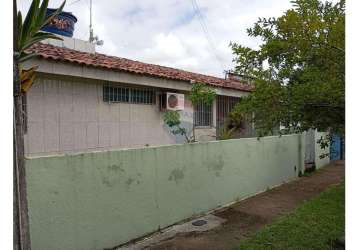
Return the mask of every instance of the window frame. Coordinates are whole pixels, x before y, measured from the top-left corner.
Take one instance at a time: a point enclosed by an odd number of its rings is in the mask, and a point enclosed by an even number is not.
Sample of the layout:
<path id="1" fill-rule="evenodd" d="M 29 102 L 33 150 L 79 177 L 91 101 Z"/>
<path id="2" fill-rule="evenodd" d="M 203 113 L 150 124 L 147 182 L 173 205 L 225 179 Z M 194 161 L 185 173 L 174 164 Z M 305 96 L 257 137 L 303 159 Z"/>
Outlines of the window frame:
<path id="1" fill-rule="evenodd" d="M 133 104 L 152 105 L 156 105 L 156 89 L 154 88 L 136 87 L 120 85 L 118 86 L 110 84 L 104 84 L 102 90 L 102 96 L 103 102 L 110 103 L 122 103 Z"/>
<path id="2" fill-rule="evenodd" d="M 209 128 L 213 128 L 214 122 L 214 107 L 213 103 L 212 103 L 208 105 L 203 102 L 201 102 L 193 107 L 194 127 L 199 129 L 202 128 L 202 129 Z M 206 108 L 210 108 L 210 111 L 206 110 L 202 110 Z M 208 124 L 204 124 L 204 123 L 208 121 Z M 205 117 L 207 115 L 210 117 Z M 201 109 L 200 111 L 197 109 Z M 199 118 L 197 117 L 199 114 Z"/>

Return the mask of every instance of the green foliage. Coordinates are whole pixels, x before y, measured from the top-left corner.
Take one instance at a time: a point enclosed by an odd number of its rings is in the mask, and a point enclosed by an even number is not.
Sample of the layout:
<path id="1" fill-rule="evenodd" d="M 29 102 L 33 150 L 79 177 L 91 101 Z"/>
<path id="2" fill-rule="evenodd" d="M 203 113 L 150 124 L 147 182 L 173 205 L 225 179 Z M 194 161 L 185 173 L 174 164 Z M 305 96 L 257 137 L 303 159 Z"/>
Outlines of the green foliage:
<path id="1" fill-rule="evenodd" d="M 334 240 L 343 236 L 345 228 L 345 192 L 344 183 L 329 189 L 317 197 L 305 203 L 292 213 L 279 219 L 272 224 L 265 227 L 252 238 L 241 243 L 237 250 L 256 249 L 276 249 L 280 250 L 301 249 L 335 249 L 332 245 Z"/>
<path id="2" fill-rule="evenodd" d="M 236 133 L 241 131 L 243 127 L 243 122 L 248 120 L 245 118 L 236 120 L 231 117 L 229 113 L 229 116 L 225 118 L 223 127 L 220 132 L 219 130 L 219 134 L 218 136 L 219 140 L 224 140 L 233 139 L 235 134 Z"/>
<path id="3" fill-rule="evenodd" d="M 180 126 L 181 122 L 180 119 L 180 115 L 178 111 L 168 111 L 164 113 L 164 122 L 171 128 L 171 132 L 175 135 L 181 135 L 185 137 L 188 143 L 194 141 L 190 138 L 189 138 L 187 129 L 183 127 Z"/>
<path id="4" fill-rule="evenodd" d="M 320 145 L 321 149 L 325 150 L 326 149 L 329 147 L 330 147 L 332 140 L 332 134 L 329 133 L 324 136 L 321 136 L 320 139 L 317 140 L 317 143 Z M 329 157 L 330 155 L 330 153 L 324 153 L 318 156 L 320 157 L 318 158 L 322 159 L 326 157 Z"/>
<path id="5" fill-rule="evenodd" d="M 40 0 L 33 0 L 29 10 L 24 20 L 22 19 L 22 15 L 20 11 L 17 12 L 17 26 L 15 32 L 16 32 L 15 51 L 15 59 L 20 62 L 24 62 L 34 56 L 34 54 L 29 54 L 25 53 L 25 50 L 30 47 L 34 44 L 41 41 L 49 38 L 54 39 L 62 40 L 61 38 L 53 34 L 45 32 L 39 30 L 51 21 L 51 20 L 61 12 L 66 2 L 65 0 L 58 9 L 50 15 L 51 16 L 46 17 L 46 8 L 47 10 L 49 0 L 43 0 L 40 6 Z"/>
<path id="6" fill-rule="evenodd" d="M 203 83 L 194 83 L 192 86 L 191 91 L 189 95 L 189 98 L 193 105 L 196 105 L 202 102 L 205 104 L 210 105 L 215 99 L 216 94 L 215 90 L 211 87 Z"/>
<path id="7" fill-rule="evenodd" d="M 233 119 L 240 120 L 246 115 L 254 114 L 253 121 L 259 135 L 266 135 L 271 133 L 281 125 L 287 128 L 282 133 L 306 131 L 310 128 L 344 134 L 345 110 L 345 4 L 343 0 L 336 4 L 329 2 L 322 3 L 318 0 L 297 0 L 292 2 L 294 7 L 286 11 L 280 18 L 259 18 L 252 28 L 247 30 L 249 36 L 261 38 L 263 42 L 257 51 L 231 42 L 231 47 L 235 56 L 236 67 L 235 72 L 255 79 L 255 91 L 249 96 L 244 98 L 235 108 L 232 115 Z"/>
<path id="8" fill-rule="evenodd" d="M 164 120 L 166 124 L 170 127 L 172 127 L 180 125 L 180 116 L 179 112 L 175 111 L 167 111 L 164 115 Z"/>
<path id="9" fill-rule="evenodd" d="M 233 138 L 234 134 L 234 133 L 236 130 L 236 128 L 229 128 L 226 126 L 225 126 L 222 131 L 221 131 L 219 136 L 219 140 L 228 140 Z"/>

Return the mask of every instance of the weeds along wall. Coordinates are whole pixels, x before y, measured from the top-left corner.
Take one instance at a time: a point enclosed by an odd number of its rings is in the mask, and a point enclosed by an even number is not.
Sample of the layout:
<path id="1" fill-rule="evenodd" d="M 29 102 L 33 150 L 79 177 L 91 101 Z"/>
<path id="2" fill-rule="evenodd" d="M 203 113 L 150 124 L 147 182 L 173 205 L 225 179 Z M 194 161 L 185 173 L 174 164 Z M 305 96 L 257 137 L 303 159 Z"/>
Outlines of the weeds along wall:
<path id="1" fill-rule="evenodd" d="M 290 135 L 279 137 L 264 137 L 259 140 L 253 138 L 148 148 L 35 158 L 26 159 L 28 203 L 32 249 L 40 250 L 57 249 L 73 250 L 110 248 L 178 222 L 182 220 L 250 196 L 297 177 L 304 165 L 304 138 L 300 135 Z"/>

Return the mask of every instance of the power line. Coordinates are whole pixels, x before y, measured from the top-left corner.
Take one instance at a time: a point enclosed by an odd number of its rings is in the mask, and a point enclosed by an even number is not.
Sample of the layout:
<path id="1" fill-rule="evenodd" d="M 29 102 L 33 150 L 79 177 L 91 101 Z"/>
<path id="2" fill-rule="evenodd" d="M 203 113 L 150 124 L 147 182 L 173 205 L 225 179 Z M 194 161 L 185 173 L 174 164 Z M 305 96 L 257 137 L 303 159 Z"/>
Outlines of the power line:
<path id="1" fill-rule="evenodd" d="M 72 5 L 81 1 L 82 0 L 76 0 L 72 1 L 72 2 L 68 4 L 68 6 Z"/>
<path id="2" fill-rule="evenodd" d="M 214 56 L 218 63 L 221 67 L 224 72 L 225 70 L 225 68 L 223 63 L 219 56 L 216 48 L 215 43 L 211 36 L 207 25 L 206 24 L 204 17 L 201 12 L 200 9 L 200 8 L 196 0 L 191 0 L 191 2 L 194 12 L 197 16 L 200 24 L 204 33 L 206 39 L 214 55 Z"/>

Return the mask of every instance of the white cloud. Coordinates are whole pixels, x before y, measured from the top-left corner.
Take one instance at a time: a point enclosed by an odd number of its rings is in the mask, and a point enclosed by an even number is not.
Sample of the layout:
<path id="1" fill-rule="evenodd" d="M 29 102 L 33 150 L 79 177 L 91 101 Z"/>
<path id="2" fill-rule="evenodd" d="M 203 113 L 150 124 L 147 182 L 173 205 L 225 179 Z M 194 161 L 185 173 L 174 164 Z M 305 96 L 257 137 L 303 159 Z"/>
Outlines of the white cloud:
<path id="1" fill-rule="evenodd" d="M 162 33 L 161 33 L 153 38 L 154 42 L 154 47 L 144 49 L 144 57 L 152 58 L 154 60 L 160 60 L 163 55 L 169 59 L 172 59 L 177 60 L 182 58 L 187 55 L 185 46 L 181 40 L 177 37 L 174 34 L 170 33 L 166 35 Z M 160 57 L 157 56 L 161 53 Z"/>
<path id="2" fill-rule="evenodd" d="M 151 63 L 174 67 L 211 75 L 223 76 L 223 69 L 233 69 L 231 50 L 228 46 L 231 40 L 247 46 L 256 47 L 260 41 L 247 36 L 246 29 L 251 26 L 259 17 L 279 16 L 292 5 L 289 0 L 196 0 L 200 7 L 203 16 L 213 41 L 215 49 L 208 43 L 198 19 L 193 10 L 191 0 L 93 0 L 93 15 L 94 31 L 104 42 L 103 46 L 96 49 L 103 53 Z M 65 10 L 73 13 L 78 19 L 74 37 L 82 39 L 88 39 L 89 13 L 89 0 L 81 0 L 73 4 L 74 0 L 67 2 Z M 21 0 L 18 7 L 23 11 L 29 7 L 30 0 Z M 50 0 L 50 7 L 60 6 L 61 0 Z M 220 63 L 215 57 L 219 57 Z"/>

